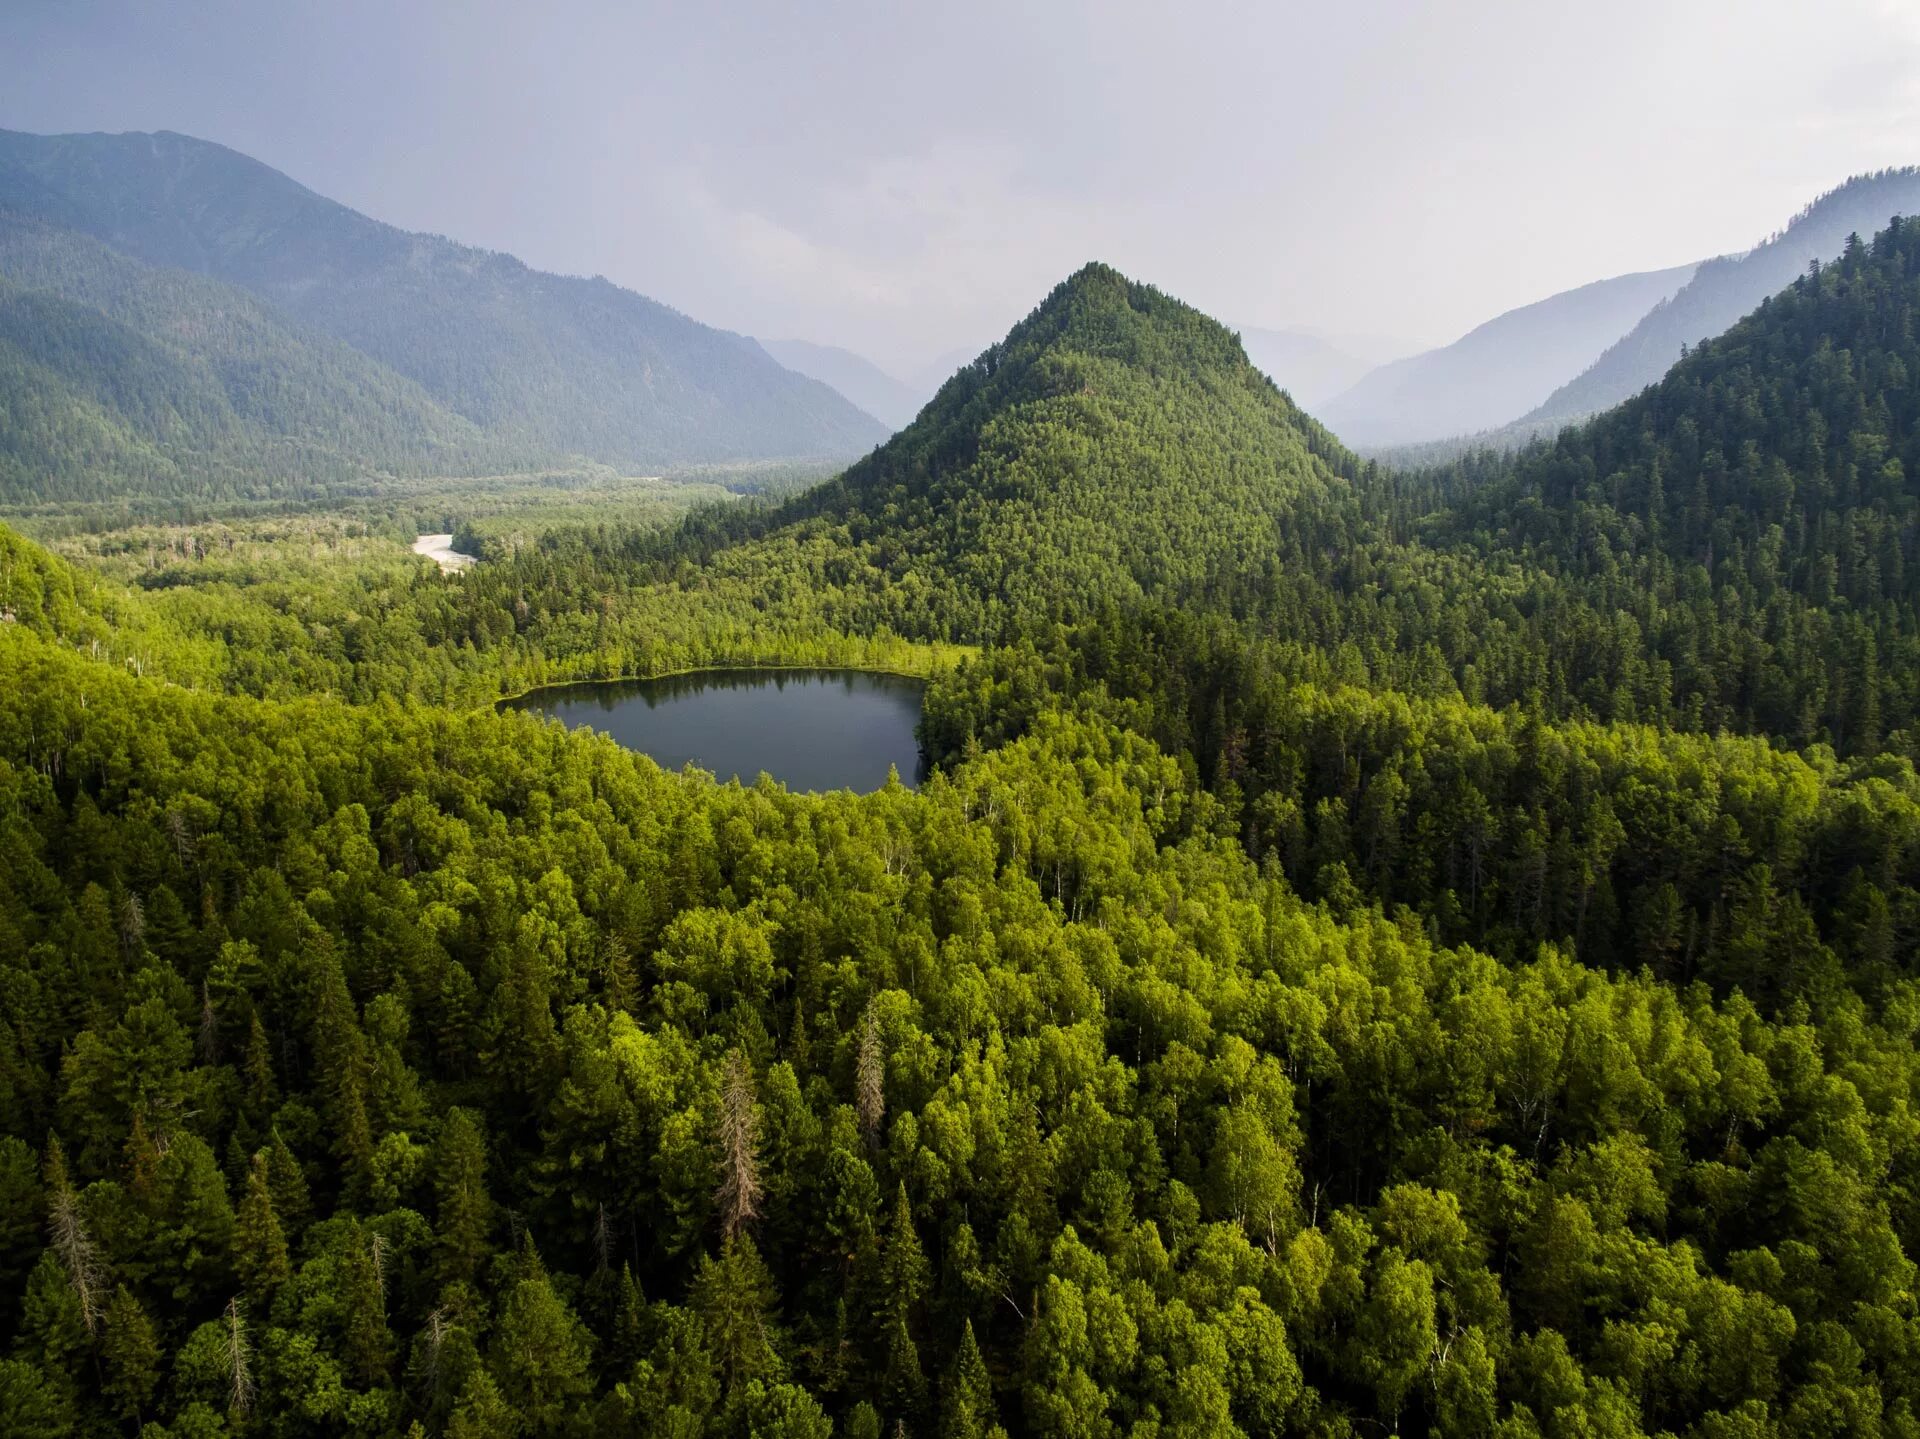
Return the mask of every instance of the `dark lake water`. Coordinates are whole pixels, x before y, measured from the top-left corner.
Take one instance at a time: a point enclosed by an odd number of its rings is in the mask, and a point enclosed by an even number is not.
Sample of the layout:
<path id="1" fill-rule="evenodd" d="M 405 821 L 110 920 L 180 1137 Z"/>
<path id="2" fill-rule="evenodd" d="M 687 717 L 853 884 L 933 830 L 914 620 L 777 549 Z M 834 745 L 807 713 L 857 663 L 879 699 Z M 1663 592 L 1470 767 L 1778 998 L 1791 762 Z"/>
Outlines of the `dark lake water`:
<path id="1" fill-rule="evenodd" d="M 922 710 L 922 682 L 873 672 L 818 670 L 718 670 L 652 680 L 582 684 L 549 688 L 503 702 L 503 706 L 557 718 L 570 726 L 587 725 L 673 770 L 690 761 L 724 779 L 734 776 L 751 783 L 763 770 L 792 789 L 818 791 L 845 788 L 868 792 L 885 785 L 890 764 L 909 787 L 918 782 L 920 758 L 915 729 Z"/>

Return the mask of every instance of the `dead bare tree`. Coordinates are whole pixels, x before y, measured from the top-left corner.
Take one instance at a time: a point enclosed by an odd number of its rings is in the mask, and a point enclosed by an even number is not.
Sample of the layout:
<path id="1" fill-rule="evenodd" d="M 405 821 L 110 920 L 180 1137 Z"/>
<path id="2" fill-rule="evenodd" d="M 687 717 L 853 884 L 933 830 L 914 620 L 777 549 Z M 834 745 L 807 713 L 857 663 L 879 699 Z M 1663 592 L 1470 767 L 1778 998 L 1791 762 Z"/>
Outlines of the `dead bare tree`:
<path id="1" fill-rule="evenodd" d="M 255 1388 L 250 1369 L 251 1353 L 238 1296 L 234 1296 L 226 1309 L 227 1329 L 226 1362 L 230 1377 L 230 1410 L 243 1419 L 250 1414 L 255 1395 Z"/>
<path id="2" fill-rule="evenodd" d="M 77 1194 L 66 1179 L 64 1163 L 56 1149 L 52 1169 L 49 1202 L 49 1230 L 50 1242 L 66 1271 L 79 1308 L 84 1327 L 90 1334 L 97 1332 L 103 1309 L 106 1286 L 106 1275 L 99 1251 L 86 1227 Z"/>
<path id="3" fill-rule="evenodd" d="M 744 1054 L 736 1048 L 727 1055 L 719 1127 L 722 1179 L 715 1195 L 721 1209 L 723 1235 L 730 1240 L 757 1216 L 763 1191 L 758 1174 L 758 1118 L 752 1070 Z"/>
<path id="4" fill-rule="evenodd" d="M 884 1060 L 879 1031 L 879 1019 L 876 1002 L 870 1001 L 862 1018 L 856 1065 L 856 1108 L 861 1130 L 870 1141 L 876 1134 L 885 1112 L 884 1077 Z"/>

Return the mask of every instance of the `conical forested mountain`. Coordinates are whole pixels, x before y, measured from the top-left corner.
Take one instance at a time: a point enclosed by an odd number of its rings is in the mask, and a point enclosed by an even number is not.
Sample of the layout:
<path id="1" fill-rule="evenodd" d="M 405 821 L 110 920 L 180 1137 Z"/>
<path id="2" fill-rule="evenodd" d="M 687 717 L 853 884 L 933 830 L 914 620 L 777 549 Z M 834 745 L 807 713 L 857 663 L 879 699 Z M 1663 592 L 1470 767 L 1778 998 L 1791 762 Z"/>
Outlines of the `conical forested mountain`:
<path id="1" fill-rule="evenodd" d="M 1092 605 L 1148 598 L 1191 601 L 1288 541 L 1287 524 L 1303 508 L 1347 488 L 1357 463 L 1250 364 L 1235 334 L 1197 311 L 1097 263 L 1067 279 L 1003 340 L 953 376 L 905 431 L 837 479 L 795 501 L 784 518 L 841 531 L 909 606 L 930 603 L 955 637 L 977 638 L 1007 620 L 1086 612 Z"/>
<path id="2" fill-rule="evenodd" d="M 196 272 L 238 285 L 416 382 L 444 407 L 510 444 L 640 467 L 749 458 L 856 455 L 884 437 L 886 430 L 828 387 L 784 369 L 749 339 L 703 325 L 663 305 L 608 282 L 542 273 L 511 257 L 384 225 L 308 190 L 281 173 L 224 147 L 173 133 L 41 136 L 0 131 L 0 205 L 91 236 L 151 264 Z"/>

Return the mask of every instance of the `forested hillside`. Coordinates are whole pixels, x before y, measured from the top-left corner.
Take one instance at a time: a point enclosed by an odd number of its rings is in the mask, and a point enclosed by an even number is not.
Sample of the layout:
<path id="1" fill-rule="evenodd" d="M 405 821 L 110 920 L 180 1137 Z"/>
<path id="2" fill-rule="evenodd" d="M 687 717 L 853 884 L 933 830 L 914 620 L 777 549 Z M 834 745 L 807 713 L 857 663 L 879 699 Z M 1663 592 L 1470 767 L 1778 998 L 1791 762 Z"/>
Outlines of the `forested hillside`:
<path id="1" fill-rule="evenodd" d="M 208 526 L 56 556 L 0 531 L 0 1428 L 32 1434 L 990 1436 L 1905 1436 L 1920 1433 L 1920 1312 L 1915 1305 L 1920 777 L 1914 770 L 1913 384 L 1920 227 L 1900 224 L 1797 283 L 1621 411 L 1518 458 L 1408 476 L 1360 462 L 1257 372 L 1222 326 L 1098 264 L 1073 275 L 876 454 L 798 498 L 718 506 L 669 531 L 599 523 L 482 545 L 476 569 L 272 567 Z M 879 663 L 933 675 L 922 733 L 939 770 L 919 792 L 807 795 L 686 774 L 483 702 L 528 683 L 743 661 Z"/>
<path id="2" fill-rule="evenodd" d="M 328 487 L 372 473 L 449 474 L 530 461 L 439 405 L 416 385 L 344 345 L 290 321 L 243 290 L 187 273 L 145 265 L 76 232 L 0 211 L 0 501 L 17 505 L 146 497 L 224 499 L 323 494 Z"/>
<path id="3" fill-rule="evenodd" d="M 782 368 L 748 339 L 708 327 L 606 280 L 546 275 L 510 257 L 392 228 L 315 194 L 268 167 L 217 145 L 174 134 L 40 136 L 0 131 L 0 207 L 80 231 L 151 265 L 191 271 L 242 287 L 312 329 L 331 336 L 416 384 L 441 405 L 502 443 L 546 455 L 583 454 L 611 464 L 643 468 L 738 459 L 857 455 L 885 436 L 885 429 L 825 386 Z"/>

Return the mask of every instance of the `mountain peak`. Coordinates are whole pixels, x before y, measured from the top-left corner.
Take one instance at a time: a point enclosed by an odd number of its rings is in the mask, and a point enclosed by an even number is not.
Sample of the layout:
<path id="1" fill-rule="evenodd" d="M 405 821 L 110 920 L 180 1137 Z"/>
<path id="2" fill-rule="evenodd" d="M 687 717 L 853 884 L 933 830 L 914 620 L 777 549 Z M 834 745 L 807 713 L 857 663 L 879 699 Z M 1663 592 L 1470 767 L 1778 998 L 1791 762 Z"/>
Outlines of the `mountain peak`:
<path id="1" fill-rule="evenodd" d="M 1226 326 L 1153 286 L 1133 280 L 1103 262 L 1091 261 L 1061 281 L 1033 311 L 979 360 L 996 368 L 1005 363 L 1031 362 L 1046 354 L 1067 352 L 1117 362 L 1155 374 L 1184 373 L 1253 374 L 1238 337 Z"/>

